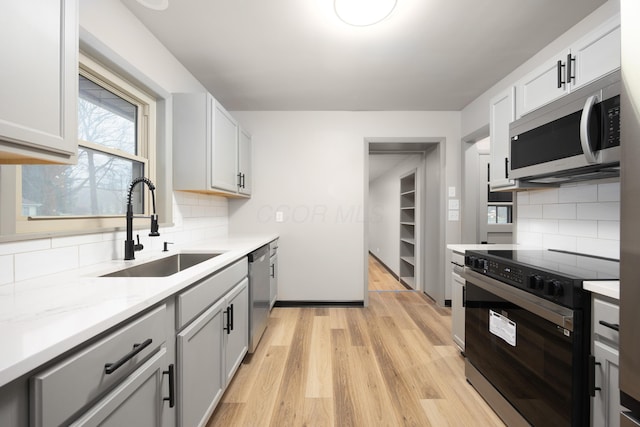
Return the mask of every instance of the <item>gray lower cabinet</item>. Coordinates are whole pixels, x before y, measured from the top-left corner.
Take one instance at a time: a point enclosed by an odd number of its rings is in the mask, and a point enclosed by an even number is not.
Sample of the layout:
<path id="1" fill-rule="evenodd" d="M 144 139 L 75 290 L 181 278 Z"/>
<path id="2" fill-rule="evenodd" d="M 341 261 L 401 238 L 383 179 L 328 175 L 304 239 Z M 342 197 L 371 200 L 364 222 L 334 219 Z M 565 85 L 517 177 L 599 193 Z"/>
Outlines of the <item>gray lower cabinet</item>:
<path id="1" fill-rule="evenodd" d="M 69 426 L 76 427 L 88 427 L 92 426 L 117 427 L 125 426 L 148 427 L 161 427 L 166 425 L 163 415 L 164 400 L 163 386 L 164 370 L 166 366 L 166 349 L 164 347 L 132 374 L 121 384 L 82 416 Z M 167 396 L 171 393 L 167 390 Z"/>
<path id="2" fill-rule="evenodd" d="M 225 385 L 228 385 L 241 363 L 248 349 L 248 332 L 249 328 L 248 321 L 248 279 L 244 278 L 226 297 L 226 324 L 223 328 L 224 332 L 225 364 L 224 362 L 225 374 Z"/>
<path id="3" fill-rule="evenodd" d="M 101 404 L 111 408 L 109 401 L 119 401 L 122 406 L 129 395 L 137 400 L 139 395 L 135 390 L 144 375 L 150 373 L 149 369 L 155 369 L 165 358 L 166 325 L 167 313 L 166 305 L 162 304 L 156 308 L 118 328 L 93 344 L 81 349 L 32 376 L 30 382 L 30 423 L 32 427 L 52 427 L 86 420 L 87 425 L 92 425 L 89 420 L 104 416 L 106 409 L 101 409 Z M 157 410 L 164 404 L 159 387 L 162 379 L 158 376 L 155 380 L 159 390 L 149 409 L 159 417 L 162 413 Z M 148 367 L 147 359 L 158 361 L 153 367 Z M 168 370 L 166 363 L 164 369 Z"/>
<path id="4" fill-rule="evenodd" d="M 190 426 L 194 427 L 206 424 L 216 405 L 222 396 L 224 384 L 222 374 L 223 329 L 223 311 L 226 307 L 224 298 L 208 309 L 181 332 L 177 336 L 178 384 L 178 411 L 179 425 L 185 427 Z"/>
<path id="5" fill-rule="evenodd" d="M 182 427 L 196 427 L 205 425 L 219 402 L 225 389 L 240 365 L 247 351 L 248 345 L 248 294 L 247 261 L 244 259 L 202 281 L 177 297 L 178 321 L 178 325 L 187 325 L 177 335 L 177 343 L 178 425 Z M 200 315 L 190 318 L 185 315 L 204 308 Z M 220 295 L 220 297 L 208 300 L 203 299 L 203 295 Z"/>
<path id="6" fill-rule="evenodd" d="M 621 410 L 620 403 L 619 378 L 619 335 L 618 331 L 619 319 L 619 305 L 617 301 L 600 295 L 593 295 L 593 317 L 592 328 L 593 332 L 592 353 L 594 360 L 595 389 L 592 393 L 592 427 L 618 427 L 620 423 L 620 414 Z"/>

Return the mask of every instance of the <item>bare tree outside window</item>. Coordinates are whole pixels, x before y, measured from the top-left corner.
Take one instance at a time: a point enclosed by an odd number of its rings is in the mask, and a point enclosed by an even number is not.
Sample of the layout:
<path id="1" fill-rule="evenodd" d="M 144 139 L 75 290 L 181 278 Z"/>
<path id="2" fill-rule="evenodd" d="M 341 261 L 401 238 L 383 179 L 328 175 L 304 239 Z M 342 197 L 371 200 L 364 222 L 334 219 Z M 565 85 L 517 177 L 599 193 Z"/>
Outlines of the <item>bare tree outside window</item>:
<path id="1" fill-rule="evenodd" d="M 79 75 L 78 128 L 79 143 L 77 164 L 68 166 L 46 165 L 22 166 L 22 212 L 24 216 L 33 217 L 125 215 L 126 197 L 129 184 L 135 177 L 144 176 L 144 162 L 137 160 L 138 150 L 138 131 L 137 126 L 140 107 L 85 77 Z M 138 213 L 143 212 L 142 192 L 138 190 L 134 196 L 134 210 Z"/>

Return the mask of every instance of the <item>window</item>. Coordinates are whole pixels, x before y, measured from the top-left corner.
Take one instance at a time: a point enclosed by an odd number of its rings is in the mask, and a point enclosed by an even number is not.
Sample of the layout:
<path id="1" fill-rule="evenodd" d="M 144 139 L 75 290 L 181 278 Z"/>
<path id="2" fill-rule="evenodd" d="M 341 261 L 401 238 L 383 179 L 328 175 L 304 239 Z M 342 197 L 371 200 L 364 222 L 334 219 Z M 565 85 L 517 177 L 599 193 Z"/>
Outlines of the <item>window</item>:
<path id="1" fill-rule="evenodd" d="M 76 165 L 34 165 L 22 166 L 17 178 L 19 205 L 16 228 L 18 232 L 58 231 L 84 229 L 98 229 L 123 226 L 122 217 L 126 211 L 126 202 L 129 185 L 134 178 L 145 176 L 154 181 L 154 144 L 155 100 L 123 79 L 81 54 L 79 77 L 78 120 L 79 145 Z M 141 214 L 147 212 L 145 186 L 136 186 L 132 199 L 135 213 Z"/>
<path id="2" fill-rule="evenodd" d="M 512 224 L 513 192 L 493 192 L 491 191 L 489 182 L 487 182 L 487 224 Z M 490 165 L 487 165 L 487 181 L 490 181 Z"/>

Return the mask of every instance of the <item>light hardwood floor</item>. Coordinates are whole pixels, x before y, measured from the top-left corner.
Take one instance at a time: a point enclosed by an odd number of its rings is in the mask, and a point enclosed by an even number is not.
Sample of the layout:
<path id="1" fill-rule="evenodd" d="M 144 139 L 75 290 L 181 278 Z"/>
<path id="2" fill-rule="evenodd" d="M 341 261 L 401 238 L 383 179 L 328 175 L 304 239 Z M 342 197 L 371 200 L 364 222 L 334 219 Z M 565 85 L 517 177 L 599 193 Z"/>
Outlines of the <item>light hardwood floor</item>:
<path id="1" fill-rule="evenodd" d="M 462 356 L 452 342 L 450 310 L 438 307 L 424 294 L 410 291 L 398 284 L 401 288 L 370 291 L 368 308 L 273 308 L 267 329 L 255 353 L 246 357 L 207 426 L 432 426 L 500 426 L 504 425 L 465 379 Z M 370 277 L 377 286 L 392 285 L 394 279 L 374 260 L 370 260 Z"/>

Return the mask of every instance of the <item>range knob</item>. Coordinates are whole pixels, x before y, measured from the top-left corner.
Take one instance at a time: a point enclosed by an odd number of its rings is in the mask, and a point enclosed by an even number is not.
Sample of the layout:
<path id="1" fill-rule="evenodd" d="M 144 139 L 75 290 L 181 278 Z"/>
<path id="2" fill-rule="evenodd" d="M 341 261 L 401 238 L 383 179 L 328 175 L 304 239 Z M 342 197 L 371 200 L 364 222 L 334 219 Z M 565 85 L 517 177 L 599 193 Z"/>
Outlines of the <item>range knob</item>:
<path id="1" fill-rule="evenodd" d="M 488 264 L 487 260 L 481 258 L 477 258 L 473 260 L 473 266 L 474 268 L 483 269 L 487 269 L 488 265 Z"/>
<path id="2" fill-rule="evenodd" d="M 472 267 L 473 267 L 476 259 L 476 258 L 477 257 L 468 255 L 466 256 L 465 257 L 465 265 Z"/>
<path id="3" fill-rule="evenodd" d="M 544 287 L 544 281 L 542 277 L 538 275 L 532 275 L 530 276 L 529 277 L 529 281 L 528 285 L 530 289 L 538 290 L 542 290 Z"/>
<path id="4" fill-rule="evenodd" d="M 551 296 L 558 297 L 562 296 L 563 294 L 563 289 L 562 285 L 559 281 L 555 280 L 548 280 L 547 283 L 547 294 Z"/>

